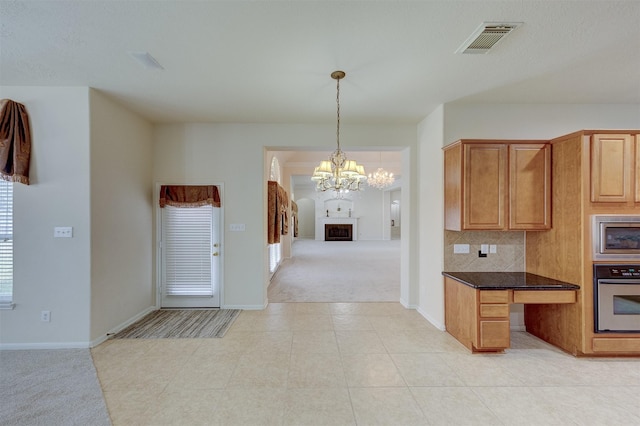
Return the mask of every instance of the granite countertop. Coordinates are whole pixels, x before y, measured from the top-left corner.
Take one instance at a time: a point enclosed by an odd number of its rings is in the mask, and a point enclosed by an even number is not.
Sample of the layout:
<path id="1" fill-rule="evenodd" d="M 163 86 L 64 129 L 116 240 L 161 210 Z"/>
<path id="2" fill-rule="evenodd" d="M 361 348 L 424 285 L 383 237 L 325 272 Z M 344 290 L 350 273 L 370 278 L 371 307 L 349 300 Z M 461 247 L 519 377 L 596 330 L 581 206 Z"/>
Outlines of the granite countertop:
<path id="1" fill-rule="evenodd" d="M 443 275 L 473 288 L 483 290 L 502 290 L 506 289 L 529 290 L 577 290 L 581 287 L 577 285 L 525 272 L 442 272 Z"/>

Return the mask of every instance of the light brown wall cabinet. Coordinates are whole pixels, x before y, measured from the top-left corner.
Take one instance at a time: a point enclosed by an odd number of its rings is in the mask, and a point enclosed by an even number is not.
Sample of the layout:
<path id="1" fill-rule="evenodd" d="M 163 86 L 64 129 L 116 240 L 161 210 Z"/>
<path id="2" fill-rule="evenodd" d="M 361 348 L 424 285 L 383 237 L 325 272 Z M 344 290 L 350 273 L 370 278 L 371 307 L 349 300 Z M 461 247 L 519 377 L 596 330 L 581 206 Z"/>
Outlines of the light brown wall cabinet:
<path id="1" fill-rule="evenodd" d="M 597 203 L 627 203 L 640 202 L 640 175 L 637 170 L 640 166 L 638 147 L 638 137 L 630 134 L 593 134 L 591 138 L 591 201 Z"/>
<path id="2" fill-rule="evenodd" d="M 551 228 L 550 189 L 551 150 L 549 145 L 543 141 L 509 141 L 461 140 L 444 148 L 445 166 L 445 229 L 452 230 L 544 230 Z"/>

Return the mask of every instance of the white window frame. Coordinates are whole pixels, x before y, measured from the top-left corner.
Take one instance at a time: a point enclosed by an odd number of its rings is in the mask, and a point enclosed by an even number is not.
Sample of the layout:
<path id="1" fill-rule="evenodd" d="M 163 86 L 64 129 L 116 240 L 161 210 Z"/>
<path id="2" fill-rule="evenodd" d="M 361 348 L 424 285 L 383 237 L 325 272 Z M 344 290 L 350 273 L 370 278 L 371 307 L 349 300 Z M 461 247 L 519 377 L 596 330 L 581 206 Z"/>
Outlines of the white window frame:
<path id="1" fill-rule="evenodd" d="M 0 309 L 14 309 L 13 297 L 14 248 L 13 244 L 14 240 L 13 227 L 13 206 L 14 202 L 13 191 L 13 182 L 0 180 L 0 280 L 6 281 L 0 288 Z"/>

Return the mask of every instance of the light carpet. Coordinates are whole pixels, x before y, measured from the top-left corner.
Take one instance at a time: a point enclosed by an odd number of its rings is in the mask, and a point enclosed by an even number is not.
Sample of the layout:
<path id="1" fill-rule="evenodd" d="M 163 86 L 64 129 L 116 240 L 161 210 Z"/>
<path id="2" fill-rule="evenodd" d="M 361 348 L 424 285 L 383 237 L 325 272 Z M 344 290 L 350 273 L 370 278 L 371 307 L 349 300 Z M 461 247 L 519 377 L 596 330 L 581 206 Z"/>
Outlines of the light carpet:
<path id="1" fill-rule="evenodd" d="M 54 426 L 59 425 L 90 425 L 94 426 L 111 425 L 109 416 L 89 349 L 59 349 L 55 350 L 8 350 L 0 351 L 0 425 Z"/>
<path id="2" fill-rule="evenodd" d="M 140 320 L 114 335 L 112 338 L 222 338 L 241 311 L 236 309 L 160 309 L 152 312 Z"/>
<path id="3" fill-rule="evenodd" d="M 346 241 L 330 242 L 300 239 L 292 244 L 292 257 L 283 262 L 272 279 L 268 291 L 269 302 L 398 302 L 400 298 L 400 240 L 380 241 Z"/>

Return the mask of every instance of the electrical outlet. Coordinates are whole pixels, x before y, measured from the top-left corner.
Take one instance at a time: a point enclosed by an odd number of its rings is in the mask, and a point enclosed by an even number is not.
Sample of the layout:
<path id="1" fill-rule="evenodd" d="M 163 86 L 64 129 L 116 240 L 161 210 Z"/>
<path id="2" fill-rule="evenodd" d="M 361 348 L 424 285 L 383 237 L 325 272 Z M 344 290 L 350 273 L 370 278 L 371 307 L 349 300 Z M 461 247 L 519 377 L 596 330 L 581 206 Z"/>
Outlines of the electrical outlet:
<path id="1" fill-rule="evenodd" d="M 50 311 L 41 311 L 41 321 L 44 322 L 50 322 L 51 317 L 50 316 Z"/>
<path id="2" fill-rule="evenodd" d="M 230 224 L 229 226 L 229 230 L 232 231 L 245 231 L 245 224 Z"/>
<path id="3" fill-rule="evenodd" d="M 73 236 L 73 228 L 71 227 L 54 227 L 54 238 L 72 238 Z"/>
<path id="4" fill-rule="evenodd" d="M 467 254 L 470 252 L 470 248 L 469 244 L 454 244 L 454 254 Z"/>
<path id="5" fill-rule="evenodd" d="M 493 244 L 491 245 L 489 245 L 489 253 L 492 254 L 496 254 L 497 252 L 497 245 Z"/>

